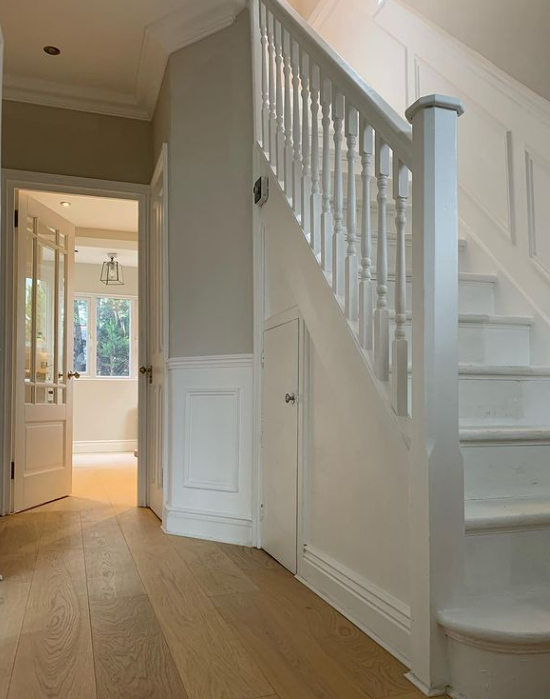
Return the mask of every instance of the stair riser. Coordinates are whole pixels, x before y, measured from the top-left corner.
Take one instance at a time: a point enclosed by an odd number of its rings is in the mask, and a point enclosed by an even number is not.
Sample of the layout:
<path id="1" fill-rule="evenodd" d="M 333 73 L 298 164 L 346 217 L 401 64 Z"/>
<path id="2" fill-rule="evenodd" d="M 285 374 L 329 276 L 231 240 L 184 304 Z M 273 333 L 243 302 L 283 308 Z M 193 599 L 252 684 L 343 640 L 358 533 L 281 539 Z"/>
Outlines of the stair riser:
<path id="1" fill-rule="evenodd" d="M 490 283 L 481 283 L 459 282 L 459 314 L 486 314 L 490 315 L 494 314 L 495 309 L 494 290 L 494 285 Z M 388 290 L 389 308 L 395 308 L 395 282 L 391 279 L 388 283 Z M 406 290 L 407 310 L 410 311 L 412 307 L 412 283 L 407 281 Z M 376 284 L 375 278 L 373 283 Z"/>
<path id="2" fill-rule="evenodd" d="M 461 419 L 476 427 L 507 426 L 542 427 L 548 425 L 548 414 L 550 403 L 550 380 L 545 378 L 537 379 L 523 379 L 467 378 L 461 377 L 459 382 L 460 412 Z"/>
<path id="3" fill-rule="evenodd" d="M 530 333 L 528 327 L 512 325 L 508 326 L 477 323 L 460 323 L 458 332 L 459 348 L 459 362 L 463 364 L 478 365 L 507 366 L 513 364 L 529 364 L 530 346 Z M 407 322 L 405 328 L 406 336 L 409 342 L 409 363 L 411 359 L 411 323 Z M 393 339 L 394 326 L 391 322 L 390 333 L 390 340 Z"/>
<path id="4" fill-rule="evenodd" d="M 550 584 L 550 557 L 548 553 L 550 546 L 550 527 L 529 529 L 468 532 L 465 542 L 465 575 L 466 593 L 487 593 L 496 594 L 525 586 Z"/>
<path id="5" fill-rule="evenodd" d="M 512 443 L 496 444 L 475 444 L 471 445 L 462 443 L 462 452 L 464 460 L 466 498 L 475 499 L 499 497 L 550 497 L 550 445 L 542 444 L 516 444 Z"/>

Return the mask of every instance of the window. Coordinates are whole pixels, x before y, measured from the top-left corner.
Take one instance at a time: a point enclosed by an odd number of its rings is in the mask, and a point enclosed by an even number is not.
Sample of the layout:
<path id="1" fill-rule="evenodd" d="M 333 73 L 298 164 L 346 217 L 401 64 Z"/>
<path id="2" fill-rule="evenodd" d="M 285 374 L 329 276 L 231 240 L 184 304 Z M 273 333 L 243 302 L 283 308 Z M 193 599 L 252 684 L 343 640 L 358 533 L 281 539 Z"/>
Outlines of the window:
<path id="1" fill-rule="evenodd" d="M 84 296 L 78 295 L 74 301 L 74 369 L 80 372 L 82 376 L 91 378 L 114 379 L 135 378 L 137 374 L 137 334 L 135 326 L 137 326 L 137 300 L 132 297 L 89 295 Z"/>

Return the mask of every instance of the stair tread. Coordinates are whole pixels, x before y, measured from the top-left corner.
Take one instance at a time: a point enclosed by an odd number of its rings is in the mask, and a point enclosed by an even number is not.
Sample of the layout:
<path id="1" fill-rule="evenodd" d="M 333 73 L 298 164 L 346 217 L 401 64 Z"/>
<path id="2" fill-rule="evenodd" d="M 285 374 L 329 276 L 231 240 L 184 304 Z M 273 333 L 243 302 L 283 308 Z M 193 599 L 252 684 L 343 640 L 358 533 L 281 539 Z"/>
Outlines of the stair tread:
<path id="1" fill-rule="evenodd" d="M 474 376 L 487 376 L 503 378 L 550 378 L 550 366 L 512 365 L 497 365 L 459 364 L 459 375 Z"/>
<path id="2" fill-rule="evenodd" d="M 525 528 L 537 526 L 550 526 L 550 498 L 521 497 L 513 498 L 470 499 L 465 501 L 466 531 L 475 531 Z"/>
<path id="3" fill-rule="evenodd" d="M 536 587 L 516 590 L 499 595 L 486 594 L 465 599 L 455 608 L 439 611 L 438 622 L 448 630 L 464 636 L 491 643 L 506 645 L 519 644 L 523 646 L 550 646 L 550 590 Z"/>
<path id="4" fill-rule="evenodd" d="M 462 442 L 475 441 L 519 441 L 523 440 L 527 441 L 538 440 L 550 441 L 550 426 L 533 426 L 501 425 L 484 427 L 464 426 L 460 426 L 460 439 Z"/>

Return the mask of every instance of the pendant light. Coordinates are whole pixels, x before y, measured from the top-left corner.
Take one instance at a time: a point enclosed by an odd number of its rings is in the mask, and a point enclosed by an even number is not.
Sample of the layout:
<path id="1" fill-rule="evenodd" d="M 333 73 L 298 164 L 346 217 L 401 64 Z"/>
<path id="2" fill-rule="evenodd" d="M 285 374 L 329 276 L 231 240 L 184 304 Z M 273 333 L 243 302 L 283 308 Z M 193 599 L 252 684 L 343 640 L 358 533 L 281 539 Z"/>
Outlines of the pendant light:
<path id="1" fill-rule="evenodd" d="M 103 262 L 100 278 L 100 281 L 107 285 L 124 285 L 123 271 L 122 266 L 116 259 L 117 257 L 117 253 L 108 253 L 109 261 Z"/>

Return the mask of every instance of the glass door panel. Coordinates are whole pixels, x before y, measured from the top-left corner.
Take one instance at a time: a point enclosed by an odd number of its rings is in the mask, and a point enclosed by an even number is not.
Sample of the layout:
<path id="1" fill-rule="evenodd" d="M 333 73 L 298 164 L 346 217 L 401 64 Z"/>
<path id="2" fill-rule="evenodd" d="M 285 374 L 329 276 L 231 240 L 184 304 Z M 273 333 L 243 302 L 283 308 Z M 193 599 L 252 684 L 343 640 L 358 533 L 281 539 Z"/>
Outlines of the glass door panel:
<path id="1" fill-rule="evenodd" d="M 35 331 L 36 353 L 36 383 L 55 383 L 55 350 L 56 340 L 55 333 L 56 285 L 56 250 L 44 245 L 39 238 L 37 244 L 36 279 L 36 314 Z"/>

